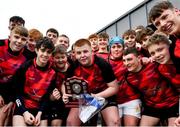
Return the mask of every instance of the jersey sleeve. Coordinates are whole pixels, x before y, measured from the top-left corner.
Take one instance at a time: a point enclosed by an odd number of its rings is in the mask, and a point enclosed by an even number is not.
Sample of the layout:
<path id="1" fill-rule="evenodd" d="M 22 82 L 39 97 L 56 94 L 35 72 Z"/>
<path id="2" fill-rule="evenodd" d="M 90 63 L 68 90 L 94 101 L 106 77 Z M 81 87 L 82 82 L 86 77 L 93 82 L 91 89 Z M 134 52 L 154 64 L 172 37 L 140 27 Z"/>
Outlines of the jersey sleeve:
<path id="1" fill-rule="evenodd" d="M 109 83 L 115 80 L 116 78 L 113 71 L 112 67 L 108 62 L 103 59 L 99 57 L 95 56 L 95 60 L 97 65 L 98 65 L 102 72 L 103 79 L 104 79 L 106 83 Z"/>

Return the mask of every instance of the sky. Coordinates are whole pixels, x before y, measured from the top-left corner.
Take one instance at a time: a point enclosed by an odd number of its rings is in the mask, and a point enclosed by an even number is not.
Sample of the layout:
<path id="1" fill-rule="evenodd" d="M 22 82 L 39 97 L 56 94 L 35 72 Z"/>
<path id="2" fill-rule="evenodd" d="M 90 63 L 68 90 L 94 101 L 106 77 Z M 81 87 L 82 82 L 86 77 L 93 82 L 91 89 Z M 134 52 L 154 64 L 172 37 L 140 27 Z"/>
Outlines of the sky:
<path id="1" fill-rule="evenodd" d="M 2 0 L 0 8 L 0 38 L 3 39 L 8 37 L 9 33 L 8 26 L 10 17 L 16 15 L 23 17 L 25 20 L 25 28 L 30 29 L 35 28 L 42 32 L 44 36 L 48 28 L 54 28 L 58 30 L 59 34 L 66 34 L 70 39 L 70 44 L 74 43 L 77 40 L 81 38 L 87 38 L 91 34 L 96 32 L 115 20 L 125 13 L 133 8 L 144 0 Z"/>

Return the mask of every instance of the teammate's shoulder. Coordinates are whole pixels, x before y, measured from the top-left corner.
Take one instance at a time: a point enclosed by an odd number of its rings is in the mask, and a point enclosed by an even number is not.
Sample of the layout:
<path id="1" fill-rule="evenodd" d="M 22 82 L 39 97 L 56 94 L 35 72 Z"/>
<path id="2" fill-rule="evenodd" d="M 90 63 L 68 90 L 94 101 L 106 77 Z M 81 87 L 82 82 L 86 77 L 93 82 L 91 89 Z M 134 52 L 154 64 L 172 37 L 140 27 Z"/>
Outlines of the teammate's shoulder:
<path id="1" fill-rule="evenodd" d="M 4 46 L 7 41 L 8 43 L 8 39 L 0 39 L 0 46 Z"/>
<path id="2" fill-rule="evenodd" d="M 94 60 L 96 64 L 105 65 L 109 65 L 109 63 L 103 58 L 96 55 L 94 55 Z"/>

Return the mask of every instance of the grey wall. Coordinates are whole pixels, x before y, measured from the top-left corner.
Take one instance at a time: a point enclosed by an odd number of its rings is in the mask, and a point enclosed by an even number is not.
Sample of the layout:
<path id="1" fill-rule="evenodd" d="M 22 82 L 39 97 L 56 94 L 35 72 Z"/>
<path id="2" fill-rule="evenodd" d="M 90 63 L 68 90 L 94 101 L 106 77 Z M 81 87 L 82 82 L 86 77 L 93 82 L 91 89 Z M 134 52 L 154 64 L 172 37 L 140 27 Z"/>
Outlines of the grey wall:
<path id="1" fill-rule="evenodd" d="M 125 14 L 121 16 L 111 24 L 110 24 L 107 26 L 106 26 L 97 32 L 98 33 L 104 32 L 104 31 L 109 34 L 110 38 L 117 35 L 122 36 L 123 32 L 131 28 L 133 29 L 134 28 L 139 25 L 142 25 L 147 26 L 148 24 L 148 20 L 147 20 L 150 9 L 158 2 L 162 0 L 144 0 L 144 2 L 143 2 L 131 10 L 129 11 Z M 173 3 L 174 6 L 180 9 L 180 0 L 168 0 Z"/>
<path id="2" fill-rule="evenodd" d="M 120 36 L 124 33 L 122 32 L 128 29 L 126 28 L 130 28 L 130 21 L 129 23 L 130 19 L 129 21 L 129 15 L 123 18 L 119 21 L 117 23 L 117 35 L 121 35 Z"/>
<path id="3" fill-rule="evenodd" d="M 113 24 L 113 25 L 107 28 L 106 31 L 106 32 L 109 36 L 109 38 L 111 38 L 117 35 L 115 34 L 117 33 L 116 30 L 116 24 Z"/>
<path id="4" fill-rule="evenodd" d="M 147 7 L 143 6 L 141 7 L 132 13 L 130 14 L 131 26 L 132 29 L 139 25 L 147 26 L 145 25 L 147 25 L 147 21 L 146 8 Z"/>

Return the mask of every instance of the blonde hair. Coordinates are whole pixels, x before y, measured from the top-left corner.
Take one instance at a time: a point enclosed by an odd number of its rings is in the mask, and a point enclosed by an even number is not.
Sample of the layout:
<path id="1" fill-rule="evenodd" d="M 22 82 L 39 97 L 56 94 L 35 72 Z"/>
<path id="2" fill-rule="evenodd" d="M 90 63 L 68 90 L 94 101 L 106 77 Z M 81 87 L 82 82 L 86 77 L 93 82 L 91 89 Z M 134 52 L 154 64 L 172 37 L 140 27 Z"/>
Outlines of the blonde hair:
<path id="1" fill-rule="evenodd" d="M 17 26 L 10 32 L 12 33 L 19 34 L 21 36 L 28 37 L 28 31 L 25 27 L 21 26 Z"/>

